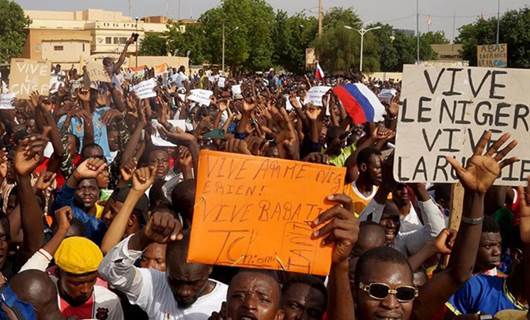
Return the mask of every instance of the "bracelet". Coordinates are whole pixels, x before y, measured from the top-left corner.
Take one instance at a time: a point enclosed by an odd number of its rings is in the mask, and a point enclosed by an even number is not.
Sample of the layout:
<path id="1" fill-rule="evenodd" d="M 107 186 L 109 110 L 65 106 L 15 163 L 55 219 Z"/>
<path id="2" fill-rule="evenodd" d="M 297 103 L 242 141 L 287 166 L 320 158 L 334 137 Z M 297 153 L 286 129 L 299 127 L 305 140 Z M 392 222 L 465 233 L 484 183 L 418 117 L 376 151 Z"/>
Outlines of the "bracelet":
<path id="1" fill-rule="evenodd" d="M 484 219 L 484 217 L 476 218 L 462 217 L 461 221 L 464 223 L 472 225 L 477 225 L 482 223 Z"/>

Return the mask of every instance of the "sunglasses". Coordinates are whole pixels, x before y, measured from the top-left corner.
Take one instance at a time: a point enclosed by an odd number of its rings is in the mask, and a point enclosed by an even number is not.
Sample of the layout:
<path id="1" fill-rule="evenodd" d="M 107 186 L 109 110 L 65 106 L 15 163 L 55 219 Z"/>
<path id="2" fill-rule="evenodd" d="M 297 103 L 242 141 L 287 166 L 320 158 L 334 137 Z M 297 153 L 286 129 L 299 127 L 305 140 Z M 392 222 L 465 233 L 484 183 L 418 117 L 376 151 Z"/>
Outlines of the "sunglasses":
<path id="1" fill-rule="evenodd" d="M 387 284 L 382 283 L 378 283 L 364 284 L 359 282 L 359 288 L 364 291 L 367 292 L 370 297 L 377 300 L 383 300 L 387 298 L 391 294 L 395 295 L 399 302 L 409 302 L 415 299 L 418 295 L 418 291 L 415 287 L 409 286 L 401 286 L 395 289 L 391 289 Z"/>

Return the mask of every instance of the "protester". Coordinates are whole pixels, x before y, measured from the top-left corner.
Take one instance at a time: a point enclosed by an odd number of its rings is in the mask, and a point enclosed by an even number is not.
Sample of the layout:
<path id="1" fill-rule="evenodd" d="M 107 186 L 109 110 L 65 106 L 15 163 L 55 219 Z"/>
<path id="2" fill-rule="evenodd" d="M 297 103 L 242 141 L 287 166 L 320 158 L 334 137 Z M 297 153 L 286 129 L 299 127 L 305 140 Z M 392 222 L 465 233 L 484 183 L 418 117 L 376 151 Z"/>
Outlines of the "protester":
<path id="1" fill-rule="evenodd" d="M 375 80 L 356 73 L 338 77 L 282 74 L 278 68 L 264 74 L 224 73 L 216 67 L 201 69 L 194 78 L 184 66 L 124 70 L 128 47 L 137 39 L 131 36 L 117 61 L 107 56 L 99 67 L 109 75 L 108 81 L 91 81 L 88 72 L 54 66 L 52 74 L 63 83 L 54 92 L 35 92 L 27 99 L 16 99 L 12 110 L 0 110 L 0 175 L 1 209 L 0 220 L 1 318 L 23 313 L 29 319 L 114 319 L 269 320 L 434 319 L 490 316 L 509 317 L 516 311 L 527 312 L 530 292 L 530 199 L 529 190 L 491 186 L 503 168 L 512 165 L 516 159 L 507 157 L 517 144 L 506 134 L 493 139 L 490 131 L 474 142 L 474 153 L 464 166 L 451 157 L 446 158 L 465 190 L 461 222 L 457 231 L 447 227 L 452 200 L 446 186 L 395 181 L 393 168 L 401 82 Z M 246 268 L 189 261 L 190 243 L 198 238 L 205 249 L 212 245 L 213 237 L 193 234 L 204 215 L 195 204 L 205 201 L 199 190 L 212 167 L 200 155 L 207 150 L 318 164 L 318 168 L 343 167 L 346 173 L 338 188 L 326 199 L 310 199 L 330 206 L 313 214 L 304 225 L 311 239 L 331 248 L 331 266 L 325 277 L 260 269 L 258 265 Z M 379 120 L 357 119 L 335 88 L 362 83 L 376 95 L 386 88 Z M 316 98 L 307 91 L 319 84 L 333 89 Z M 219 190 L 232 187 L 233 175 L 214 187 Z M 223 154 L 225 169 L 231 171 L 230 156 Z M 256 175 L 256 184 L 265 181 Z"/>

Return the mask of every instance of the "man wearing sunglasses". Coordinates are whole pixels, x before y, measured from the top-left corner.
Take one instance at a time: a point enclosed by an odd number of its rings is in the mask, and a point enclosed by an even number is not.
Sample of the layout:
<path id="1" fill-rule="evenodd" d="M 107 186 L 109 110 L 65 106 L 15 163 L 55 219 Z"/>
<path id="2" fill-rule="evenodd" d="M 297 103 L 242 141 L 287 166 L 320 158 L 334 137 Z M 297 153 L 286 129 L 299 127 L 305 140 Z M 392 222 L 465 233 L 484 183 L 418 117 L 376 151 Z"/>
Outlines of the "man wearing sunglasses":
<path id="1" fill-rule="evenodd" d="M 358 319 L 368 320 L 377 319 L 391 319 L 416 320 L 431 319 L 442 310 L 445 302 L 471 277 L 479 246 L 484 215 L 484 199 L 486 191 L 490 188 L 500 173 L 502 168 L 517 160 L 513 158 L 500 162 L 518 143 L 514 140 L 506 148 L 500 149 L 510 138 L 509 134 L 504 135 L 487 150 L 486 155 L 484 152 L 491 138 L 491 132 L 484 132 L 476 148 L 465 169 L 455 158 L 447 158 L 455 170 L 465 190 L 462 223 L 452 250 L 451 258 L 447 269 L 434 275 L 432 280 L 418 291 L 413 285 L 413 272 L 406 258 L 393 248 L 378 248 L 370 250 L 359 259 L 355 275 L 354 299 L 356 303 L 355 311 Z"/>

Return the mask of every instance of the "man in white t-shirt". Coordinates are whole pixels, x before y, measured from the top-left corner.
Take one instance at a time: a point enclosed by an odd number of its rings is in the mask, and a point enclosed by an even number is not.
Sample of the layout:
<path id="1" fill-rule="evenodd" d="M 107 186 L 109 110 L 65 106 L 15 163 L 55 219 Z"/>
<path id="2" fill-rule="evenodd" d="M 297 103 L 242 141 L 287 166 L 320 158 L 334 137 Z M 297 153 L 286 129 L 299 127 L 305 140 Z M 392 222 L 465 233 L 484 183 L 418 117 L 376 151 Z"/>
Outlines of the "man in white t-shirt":
<path id="1" fill-rule="evenodd" d="M 104 259 L 99 268 L 100 275 L 119 291 L 125 293 L 130 302 L 139 306 L 146 312 L 150 319 L 166 320 L 170 319 L 207 320 L 211 313 L 219 309 L 226 296 L 228 287 L 224 284 L 208 278 L 212 268 L 206 265 L 198 264 L 191 264 L 186 262 L 189 240 L 189 236 L 181 234 L 182 225 L 177 218 L 167 211 L 159 211 L 154 213 L 147 225 L 140 231 L 125 239 L 113 248 Z M 134 266 L 135 261 L 142 255 L 142 251 L 152 242 L 167 243 L 166 260 L 166 273 L 151 269 L 138 268 Z"/>
<path id="2" fill-rule="evenodd" d="M 178 89 L 179 88 L 184 88 L 186 87 L 186 83 L 190 81 L 189 80 L 188 76 L 186 76 L 185 71 L 185 67 L 181 65 L 177 73 L 173 74 L 171 77 L 171 81 L 175 83 Z"/>

